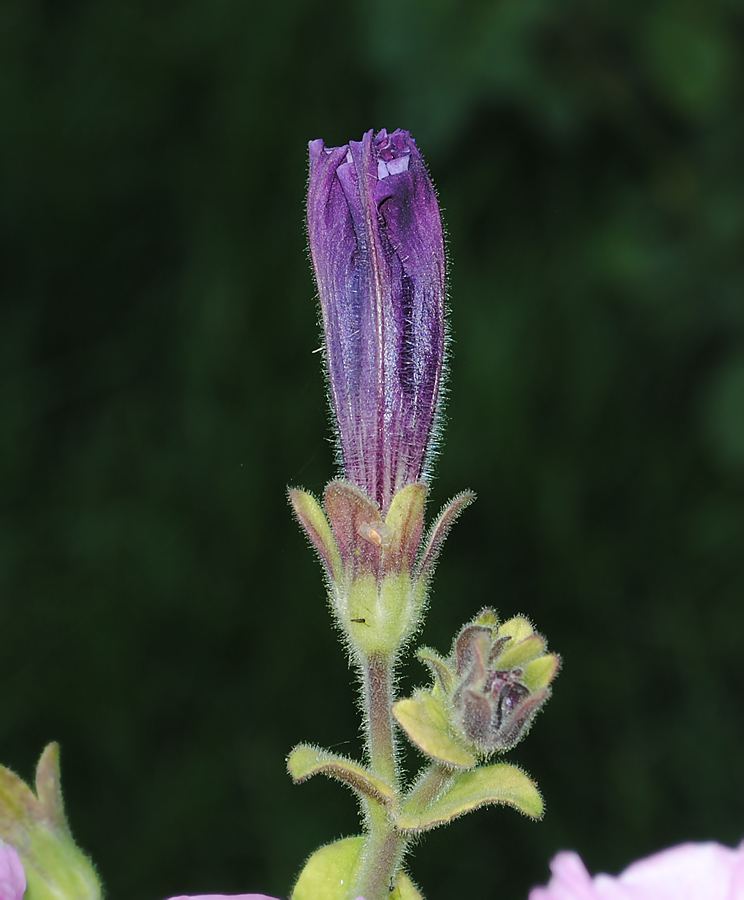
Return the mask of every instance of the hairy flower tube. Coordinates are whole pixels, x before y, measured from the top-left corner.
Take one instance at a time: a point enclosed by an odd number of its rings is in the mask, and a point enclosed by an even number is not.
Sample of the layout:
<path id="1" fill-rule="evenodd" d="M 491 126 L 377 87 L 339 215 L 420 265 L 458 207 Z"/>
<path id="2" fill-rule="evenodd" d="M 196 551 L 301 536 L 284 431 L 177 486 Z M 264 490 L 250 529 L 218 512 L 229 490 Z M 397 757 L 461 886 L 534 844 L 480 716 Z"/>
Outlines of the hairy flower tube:
<path id="1" fill-rule="evenodd" d="M 445 255 L 442 224 L 435 192 L 415 142 L 407 131 L 381 132 L 336 148 L 326 148 L 322 139 L 310 142 L 310 173 L 307 212 L 308 235 L 322 313 L 329 384 L 345 477 L 378 505 L 384 516 L 398 490 L 422 479 L 431 447 L 443 373 L 445 342 Z"/>
<path id="2" fill-rule="evenodd" d="M 547 887 L 533 887 L 528 900 L 639 900 L 742 900 L 744 896 L 744 843 L 733 849 L 712 842 L 702 843 L 687 843 L 663 851 L 634 863 L 617 876 L 599 874 L 592 879 L 577 853 L 563 852 L 556 855 L 551 865 L 552 877 Z"/>

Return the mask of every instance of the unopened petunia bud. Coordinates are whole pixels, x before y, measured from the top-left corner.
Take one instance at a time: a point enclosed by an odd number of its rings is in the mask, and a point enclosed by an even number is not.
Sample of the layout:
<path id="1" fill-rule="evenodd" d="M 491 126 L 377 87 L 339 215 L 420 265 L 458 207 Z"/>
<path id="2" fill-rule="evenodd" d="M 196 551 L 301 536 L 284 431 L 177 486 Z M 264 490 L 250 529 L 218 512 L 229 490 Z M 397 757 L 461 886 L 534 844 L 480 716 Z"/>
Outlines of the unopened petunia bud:
<path id="1" fill-rule="evenodd" d="M 381 132 L 336 148 L 326 148 L 321 139 L 310 142 L 310 173 L 307 209 L 308 235 L 321 306 L 331 398 L 338 429 L 339 448 L 346 479 L 366 493 L 379 507 L 383 518 L 398 490 L 425 477 L 440 396 L 446 336 L 445 309 L 445 255 L 441 217 L 434 189 L 414 140 L 407 131 Z"/>
<path id="2" fill-rule="evenodd" d="M 466 491 L 451 500 L 427 534 L 423 526 L 428 474 L 441 391 L 446 340 L 445 289 L 445 256 L 441 217 L 434 189 L 414 140 L 406 131 L 379 131 L 340 147 L 326 148 L 322 140 L 311 141 L 307 217 L 310 249 L 316 277 L 323 323 L 325 356 L 343 476 L 326 487 L 323 508 L 309 493 L 293 488 L 289 496 L 297 517 L 323 560 L 333 609 L 352 645 L 361 653 L 394 653 L 419 625 L 433 568 L 450 526 L 474 496 Z"/>
<path id="3" fill-rule="evenodd" d="M 510 749 L 526 734 L 536 713 L 549 697 L 551 682 L 559 669 L 560 657 L 546 652 L 545 642 L 524 617 L 517 616 L 500 625 L 496 613 L 485 608 L 475 620 L 464 627 L 455 640 L 451 654 L 446 658 L 425 647 L 418 652 L 419 658 L 428 665 L 435 677 L 432 688 L 416 691 L 412 697 L 397 702 L 393 710 L 395 717 L 414 743 L 428 755 L 451 766 L 473 767 L 479 758 Z"/>
<path id="4" fill-rule="evenodd" d="M 503 751 L 512 748 L 526 733 L 536 713 L 549 696 L 549 681 L 555 676 L 559 663 L 557 656 L 545 654 L 545 641 L 534 632 L 527 619 L 516 617 L 498 628 L 495 615 L 486 609 L 474 624 L 465 627 L 456 640 L 453 654 L 458 685 L 452 696 L 453 715 L 466 738 L 484 752 Z"/>

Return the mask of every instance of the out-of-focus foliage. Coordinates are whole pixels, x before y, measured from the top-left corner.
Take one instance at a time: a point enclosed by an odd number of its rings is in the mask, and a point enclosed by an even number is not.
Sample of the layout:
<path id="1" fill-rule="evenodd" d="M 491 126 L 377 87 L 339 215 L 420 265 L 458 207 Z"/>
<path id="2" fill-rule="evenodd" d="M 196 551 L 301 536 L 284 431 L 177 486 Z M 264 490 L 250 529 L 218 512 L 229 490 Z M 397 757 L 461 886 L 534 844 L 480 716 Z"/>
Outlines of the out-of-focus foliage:
<path id="1" fill-rule="evenodd" d="M 443 0 L 258 4 L 234 0 L 131 0 L 115 3 L 8 0 L 0 5 L 0 535 L 0 760 L 28 778 L 45 743 L 60 740 L 67 809 L 78 840 L 95 858 L 112 897 L 151 900 L 184 892 L 258 890 L 285 895 L 305 856 L 320 843 L 355 831 L 354 804 L 340 788 L 321 783 L 292 788 L 283 757 L 301 739 L 353 754 L 358 748 L 354 687 L 331 628 L 316 564 L 290 517 L 283 490 L 288 482 L 318 491 L 333 473 L 313 289 L 302 234 L 307 139 L 340 144 L 372 127 L 407 127 L 417 138 L 438 186 L 450 236 L 453 346 L 448 422 L 433 505 L 466 486 L 480 494 L 443 553 L 424 641 L 446 653 L 455 630 L 485 605 L 530 616 L 565 660 L 552 699 L 527 740 L 511 755 L 540 781 L 547 817 L 537 825 L 506 810 L 486 810 L 426 838 L 411 863 L 429 898 L 526 896 L 557 848 L 574 846 L 592 868 L 619 869 L 633 858 L 686 838 L 737 842 L 742 835 L 744 435 L 744 14 L 738 2 Z M 427 680 L 422 667 L 412 665 L 402 686 Z"/>

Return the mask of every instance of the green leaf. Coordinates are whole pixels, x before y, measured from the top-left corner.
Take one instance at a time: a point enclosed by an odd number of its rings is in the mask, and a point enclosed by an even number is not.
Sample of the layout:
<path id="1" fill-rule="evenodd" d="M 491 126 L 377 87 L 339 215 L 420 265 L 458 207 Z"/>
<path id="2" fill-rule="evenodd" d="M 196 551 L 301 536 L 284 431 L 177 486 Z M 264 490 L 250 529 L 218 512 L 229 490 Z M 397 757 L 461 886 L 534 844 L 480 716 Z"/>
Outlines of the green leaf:
<path id="1" fill-rule="evenodd" d="M 295 782 L 302 782 L 316 774 L 321 773 L 347 784 L 360 795 L 374 801 L 387 808 L 393 803 L 395 796 L 392 787 L 361 765 L 349 759 L 310 745 L 300 744 L 292 750 L 287 762 L 289 773 Z"/>
<path id="2" fill-rule="evenodd" d="M 358 836 L 343 839 L 322 847 L 311 856 L 300 875 L 291 896 L 291 900 L 347 900 L 351 896 L 349 892 L 355 881 L 361 864 L 365 838 Z M 423 900 L 422 896 L 412 883 L 406 873 L 402 872 L 396 879 L 393 889 L 389 894 L 390 900 Z"/>
<path id="3" fill-rule="evenodd" d="M 311 856 L 300 875 L 291 896 L 291 900 L 347 900 L 358 870 L 364 845 L 364 837 L 358 836 L 343 839 L 322 847 Z"/>
<path id="4" fill-rule="evenodd" d="M 440 700 L 427 691 L 417 690 L 412 698 L 403 699 L 394 704 L 392 711 L 394 716 L 413 743 L 427 755 L 448 765 L 456 767 L 473 767 L 477 761 L 473 754 L 451 736 L 446 712 Z"/>
<path id="5" fill-rule="evenodd" d="M 519 768 L 506 764 L 498 764 L 457 773 L 452 783 L 439 798 L 422 811 L 404 806 L 396 822 L 397 828 L 404 832 L 420 832 L 445 824 L 462 815 L 485 805 L 494 804 L 506 804 L 514 806 L 526 815 L 535 818 L 541 818 L 543 811 L 542 799 L 534 783 Z"/>

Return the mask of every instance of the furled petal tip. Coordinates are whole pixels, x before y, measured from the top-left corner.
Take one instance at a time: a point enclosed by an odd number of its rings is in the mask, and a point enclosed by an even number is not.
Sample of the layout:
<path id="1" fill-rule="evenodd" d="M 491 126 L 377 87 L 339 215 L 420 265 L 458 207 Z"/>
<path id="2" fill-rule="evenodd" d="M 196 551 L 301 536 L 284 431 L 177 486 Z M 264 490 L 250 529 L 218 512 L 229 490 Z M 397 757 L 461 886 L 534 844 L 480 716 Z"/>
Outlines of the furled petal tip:
<path id="1" fill-rule="evenodd" d="M 552 877 L 547 887 L 533 888 L 529 895 L 529 900 L 622 900 L 632 896 L 634 900 L 741 900 L 744 896 L 744 842 L 734 849 L 713 842 L 683 844 L 658 853 L 634 863 L 617 876 L 601 874 L 591 878 L 578 854 L 571 852 L 563 852 L 556 855 L 551 865 Z"/>
<path id="2" fill-rule="evenodd" d="M 307 213 L 309 241 L 321 306 L 331 399 L 338 428 L 339 450 L 346 478 L 366 492 L 385 513 L 396 491 L 425 477 L 433 442 L 442 379 L 446 334 L 445 309 L 445 254 L 441 218 L 434 188 L 413 138 L 405 131 L 381 131 L 376 136 L 370 130 L 360 142 L 327 149 L 321 139 L 309 143 L 310 171 Z"/>
<path id="3" fill-rule="evenodd" d="M 0 900 L 22 900 L 26 887 L 26 881 L 24 869 L 15 850 L 0 838 Z"/>

